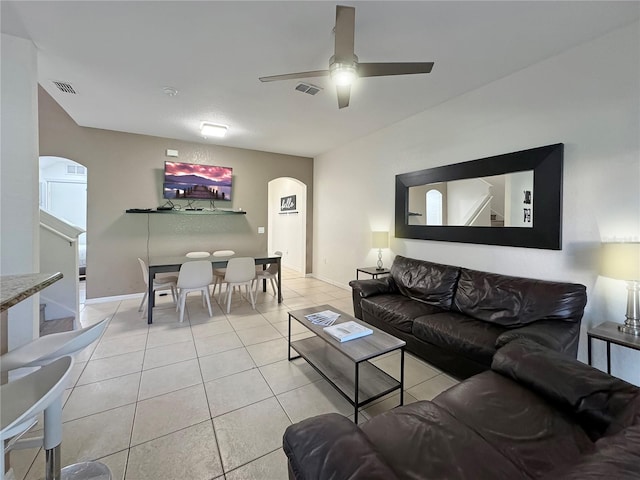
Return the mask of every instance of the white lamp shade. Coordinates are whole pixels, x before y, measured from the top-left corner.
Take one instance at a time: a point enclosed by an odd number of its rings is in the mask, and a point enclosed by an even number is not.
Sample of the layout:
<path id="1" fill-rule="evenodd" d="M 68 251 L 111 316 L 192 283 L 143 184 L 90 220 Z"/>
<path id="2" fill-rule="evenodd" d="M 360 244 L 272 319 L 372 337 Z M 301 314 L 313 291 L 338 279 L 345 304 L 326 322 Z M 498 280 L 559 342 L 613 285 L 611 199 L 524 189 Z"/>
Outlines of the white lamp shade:
<path id="1" fill-rule="evenodd" d="M 383 231 L 379 231 L 377 232 L 372 232 L 372 247 L 381 249 L 382 248 L 389 248 L 389 232 Z"/>
<path id="2" fill-rule="evenodd" d="M 607 277 L 629 281 L 640 281 L 640 242 L 620 242 L 616 243 L 602 243 L 601 270 L 601 274 Z"/>

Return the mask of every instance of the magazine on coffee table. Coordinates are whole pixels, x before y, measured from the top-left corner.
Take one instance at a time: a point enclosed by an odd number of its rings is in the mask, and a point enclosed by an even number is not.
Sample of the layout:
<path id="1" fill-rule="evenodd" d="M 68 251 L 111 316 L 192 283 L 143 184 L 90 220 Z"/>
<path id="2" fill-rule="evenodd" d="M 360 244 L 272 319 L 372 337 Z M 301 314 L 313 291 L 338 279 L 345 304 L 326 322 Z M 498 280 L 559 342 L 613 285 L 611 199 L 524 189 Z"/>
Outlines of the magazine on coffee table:
<path id="1" fill-rule="evenodd" d="M 326 333 L 330 335 L 340 342 L 344 342 L 352 340 L 372 334 L 372 330 L 354 321 L 349 321 L 339 324 L 330 326 L 323 329 Z"/>
<path id="2" fill-rule="evenodd" d="M 330 326 L 334 324 L 337 319 L 341 314 L 334 312 L 330 310 L 325 310 L 323 311 L 307 315 L 304 317 L 312 323 L 318 325 L 326 326 Z"/>

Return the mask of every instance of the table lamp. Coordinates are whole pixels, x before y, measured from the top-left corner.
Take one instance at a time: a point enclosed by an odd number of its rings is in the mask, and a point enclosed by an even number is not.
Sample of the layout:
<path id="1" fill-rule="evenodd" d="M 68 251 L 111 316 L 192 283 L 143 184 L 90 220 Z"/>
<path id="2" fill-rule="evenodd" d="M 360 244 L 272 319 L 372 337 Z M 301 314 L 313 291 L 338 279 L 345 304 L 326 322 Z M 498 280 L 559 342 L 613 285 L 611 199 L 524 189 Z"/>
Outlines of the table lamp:
<path id="1" fill-rule="evenodd" d="M 382 248 L 389 248 L 389 232 L 385 231 L 379 231 L 375 232 L 372 232 L 372 248 L 378 248 L 378 253 L 377 270 L 384 270 L 383 266 L 382 257 Z"/>
<path id="2" fill-rule="evenodd" d="M 640 242 L 619 242 L 617 243 L 603 243 L 601 273 L 604 276 L 627 281 L 627 287 L 628 293 L 626 319 L 623 325 L 619 325 L 618 329 L 622 332 L 640 337 Z"/>

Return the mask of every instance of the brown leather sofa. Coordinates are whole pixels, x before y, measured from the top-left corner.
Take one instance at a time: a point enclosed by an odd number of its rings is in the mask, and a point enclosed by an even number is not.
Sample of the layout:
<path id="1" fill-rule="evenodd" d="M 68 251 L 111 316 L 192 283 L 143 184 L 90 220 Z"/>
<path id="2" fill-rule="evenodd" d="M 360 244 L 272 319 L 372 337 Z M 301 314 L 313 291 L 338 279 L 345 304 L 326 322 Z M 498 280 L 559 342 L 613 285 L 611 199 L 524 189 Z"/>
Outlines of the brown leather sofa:
<path id="1" fill-rule="evenodd" d="M 287 428 L 282 441 L 289 463 L 290 479 L 392 480 L 397 479 L 541 480 L 640 479 L 640 389 L 552 350 L 527 340 L 515 340 L 498 350 L 490 370 L 469 378 L 439 395 L 432 401 L 421 401 L 388 411 L 359 426 L 339 414 L 326 414 L 306 419 Z"/>
<path id="2" fill-rule="evenodd" d="M 586 303 L 586 289 L 583 285 L 522 278 L 478 271 L 399 256 L 395 256 L 389 277 L 351 281 L 354 312 L 356 317 L 406 341 L 408 350 L 444 371 L 459 378 L 465 378 L 489 369 L 495 350 L 515 338 L 527 338 L 576 358 L 581 321 Z"/>

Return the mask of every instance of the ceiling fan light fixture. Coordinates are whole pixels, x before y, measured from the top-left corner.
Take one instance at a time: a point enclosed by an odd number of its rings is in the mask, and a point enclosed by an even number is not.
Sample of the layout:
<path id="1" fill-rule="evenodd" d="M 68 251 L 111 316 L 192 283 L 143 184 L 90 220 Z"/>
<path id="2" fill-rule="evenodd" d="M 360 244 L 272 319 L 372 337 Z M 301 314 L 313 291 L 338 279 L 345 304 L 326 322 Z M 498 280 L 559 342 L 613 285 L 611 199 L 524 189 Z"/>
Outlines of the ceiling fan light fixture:
<path id="1" fill-rule="evenodd" d="M 357 77 L 357 71 L 355 65 L 347 64 L 342 64 L 336 63 L 331 66 L 330 73 L 331 78 L 337 86 L 346 86 L 350 85 L 354 82 Z"/>
<path id="2" fill-rule="evenodd" d="M 226 135 L 228 128 L 227 126 L 208 123 L 202 123 L 201 128 L 201 133 L 203 137 L 211 137 L 222 138 Z"/>

